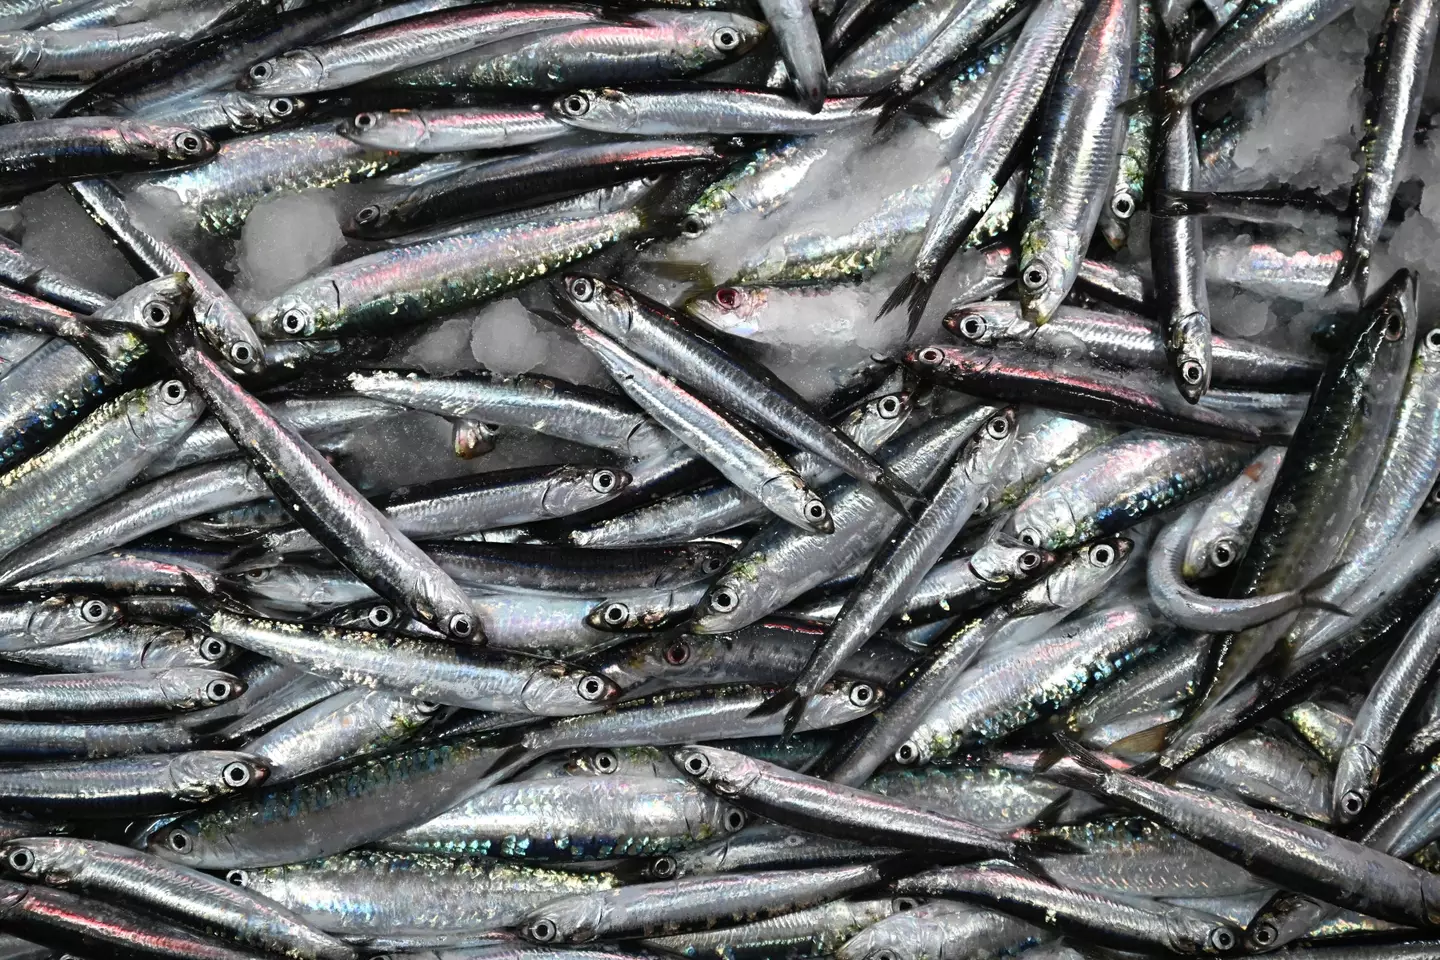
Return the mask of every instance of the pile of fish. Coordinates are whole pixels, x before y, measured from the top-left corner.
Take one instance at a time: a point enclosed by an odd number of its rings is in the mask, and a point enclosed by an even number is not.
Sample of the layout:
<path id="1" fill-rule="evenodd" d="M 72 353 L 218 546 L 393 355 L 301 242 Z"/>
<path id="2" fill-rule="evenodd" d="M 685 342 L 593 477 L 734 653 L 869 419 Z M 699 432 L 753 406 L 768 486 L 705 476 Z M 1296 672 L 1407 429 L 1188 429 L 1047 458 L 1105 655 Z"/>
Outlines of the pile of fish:
<path id="1" fill-rule="evenodd" d="M 0 0 L 0 428 L 0 958 L 690 960 L 1052 960 L 1280 952 L 1292 960 L 1440 959 L 1440 423 L 1440 333 L 1418 313 L 1416 272 L 1385 260 L 1427 82 L 1440 0 L 1394 0 L 1374 35 L 1354 194 L 1224 190 L 1269 65 L 1327 30 L 1360 30 L 1347 0 L 650 0 Z M 252 221 L 299 197 L 344 232 L 336 251 L 276 284 L 236 264 Z M 71 237 L 105 236 L 134 271 L 123 285 L 36 253 L 41 210 L 73 212 Z M 568 358 L 572 379 L 475 364 L 472 356 L 500 346 L 496 313 Z M 1247 339 L 1213 332 L 1210 291 L 1260 295 L 1288 320 Z"/>

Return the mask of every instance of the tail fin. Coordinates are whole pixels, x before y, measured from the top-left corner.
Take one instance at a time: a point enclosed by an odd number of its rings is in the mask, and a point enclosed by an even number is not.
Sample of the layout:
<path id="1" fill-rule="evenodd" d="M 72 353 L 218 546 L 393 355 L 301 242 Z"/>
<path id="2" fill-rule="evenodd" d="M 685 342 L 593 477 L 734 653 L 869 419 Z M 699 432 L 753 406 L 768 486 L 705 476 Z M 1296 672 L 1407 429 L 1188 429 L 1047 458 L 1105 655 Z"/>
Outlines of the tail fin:
<path id="1" fill-rule="evenodd" d="M 1367 255 L 1347 247 L 1340 265 L 1327 289 L 1327 295 L 1336 293 L 1351 285 L 1355 286 L 1359 295 L 1363 297 L 1368 280 L 1369 259 Z"/>
<path id="2" fill-rule="evenodd" d="M 1122 738 L 1109 745 L 1106 752 L 1120 756 L 1144 756 L 1149 757 L 1157 755 L 1164 747 L 1171 728 L 1171 723 L 1162 723 Z"/>
<path id="3" fill-rule="evenodd" d="M 1090 792 L 1096 790 L 1113 771 L 1098 757 L 1077 742 L 1062 735 L 1056 735 L 1057 748 L 1046 752 L 1036 764 L 1036 774 L 1062 785 Z"/>
<path id="4" fill-rule="evenodd" d="M 1321 610 L 1349 618 L 1352 616 L 1351 612 L 1335 603 L 1315 595 L 1326 589 L 1346 568 L 1345 563 L 1334 567 L 1324 572 L 1315 578 L 1303 588 L 1303 608 Z"/>
<path id="5" fill-rule="evenodd" d="M 787 715 L 787 732 L 789 732 L 790 720 L 789 714 L 796 710 L 796 705 L 800 703 L 802 712 L 804 700 L 795 686 L 791 685 L 779 691 L 772 695 L 751 711 L 747 718 L 764 719 L 773 718 L 783 713 Z"/>
<path id="6" fill-rule="evenodd" d="M 1152 211 L 1155 216 L 1182 217 L 1200 215 L 1208 211 L 1212 194 L 1206 192 L 1156 189 L 1152 203 Z"/>
<path id="7" fill-rule="evenodd" d="M 901 494 L 886 482 L 886 474 L 874 479 L 870 488 L 888 505 L 894 509 L 912 524 L 918 522 L 920 510 L 912 503 L 903 498 Z M 917 495 L 911 499 L 920 499 Z"/>

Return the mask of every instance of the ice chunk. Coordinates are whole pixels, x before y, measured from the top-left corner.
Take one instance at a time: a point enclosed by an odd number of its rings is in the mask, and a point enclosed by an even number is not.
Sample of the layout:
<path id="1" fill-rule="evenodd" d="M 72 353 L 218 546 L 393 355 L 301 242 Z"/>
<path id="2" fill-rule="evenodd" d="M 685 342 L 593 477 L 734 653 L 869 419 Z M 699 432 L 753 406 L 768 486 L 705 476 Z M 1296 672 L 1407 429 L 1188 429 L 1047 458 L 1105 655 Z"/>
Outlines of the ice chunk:
<path id="1" fill-rule="evenodd" d="M 259 203 L 246 219 L 240 237 L 238 258 L 241 283 L 260 297 L 274 296 L 329 263 L 345 241 L 340 229 L 334 200 L 329 191 L 320 190 L 297 194 L 282 193 Z"/>
<path id="2" fill-rule="evenodd" d="M 465 318 L 452 318 L 427 332 L 411 346 L 403 358 L 407 364 L 414 365 L 432 375 L 444 375 L 478 367 L 470 351 L 470 333 L 471 321 Z"/>
<path id="3" fill-rule="evenodd" d="M 20 203 L 23 231 L 21 245 L 24 251 L 52 268 L 81 280 L 87 285 L 109 295 L 116 295 L 132 287 L 142 279 L 129 264 L 110 239 L 62 186 L 56 186 L 42 192 L 29 194 Z"/>
<path id="4" fill-rule="evenodd" d="M 495 373 L 505 375 L 529 372 L 542 364 L 549 354 L 549 338 L 543 335 L 537 320 L 515 299 L 505 299 L 487 306 L 474 317 L 470 343 L 474 357 Z"/>

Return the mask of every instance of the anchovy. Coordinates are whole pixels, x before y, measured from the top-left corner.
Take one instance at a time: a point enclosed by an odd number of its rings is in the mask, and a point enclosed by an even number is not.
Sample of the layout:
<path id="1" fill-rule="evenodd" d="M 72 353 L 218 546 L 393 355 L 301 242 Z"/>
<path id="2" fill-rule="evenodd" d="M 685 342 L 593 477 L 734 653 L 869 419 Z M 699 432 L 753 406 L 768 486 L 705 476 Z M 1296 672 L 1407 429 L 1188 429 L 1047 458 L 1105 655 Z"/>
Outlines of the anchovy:
<path id="1" fill-rule="evenodd" d="M 20 879 L 91 896 L 108 896 L 142 911 L 153 912 L 183 925 L 194 925 L 239 944 L 313 960 L 349 960 L 357 955 L 355 949 L 320 932 L 290 911 L 221 880 L 141 852 L 107 843 L 74 838 L 28 837 L 0 846 L 3 868 Z"/>
<path id="2" fill-rule="evenodd" d="M 569 128 L 539 111 L 510 111 L 459 109 L 402 110 L 361 113 L 343 123 L 340 128 L 343 134 L 358 143 L 377 149 L 427 153 L 443 153 L 451 151 L 501 148 L 541 142 L 561 135 Z"/>
<path id="3" fill-rule="evenodd" d="M 750 134 L 768 136 L 819 132 L 874 120 L 875 111 L 864 109 L 856 98 L 837 98 L 817 103 L 815 109 L 796 105 L 780 95 L 743 89 L 703 88 L 676 93 L 636 90 L 626 91 L 607 89 L 575 91 L 556 100 L 550 109 L 559 120 L 581 129 L 614 134 L 650 136 Z"/>
<path id="4" fill-rule="evenodd" d="M 1048 938 L 1048 934 L 1040 928 L 1001 912 L 945 901 L 934 901 L 898 911 L 858 932 L 834 952 L 838 960 L 865 960 L 886 956 L 902 960 L 959 960 L 972 951 L 985 955 L 1003 955 L 1023 951 Z"/>
<path id="5" fill-rule="evenodd" d="M 122 620 L 121 610 L 114 604 L 101 598 L 80 596 L 51 596 L 37 600 L 19 600 L 0 604 L 0 650 L 7 654 L 58 644 L 68 644 L 109 630 Z"/>
<path id="6" fill-rule="evenodd" d="M 951 164 L 951 176 L 944 197 L 930 221 L 908 277 L 892 293 L 880 311 L 885 314 L 908 300 L 911 333 L 917 326 L 941 270 L 978 223 L 1020 159 L 1018 155 L 1024 132 L 1040 103 L 1054 63 L 1083 8 L 1071 0 L 1044 0 L 1026 21 L 1012 51 L 990 90 L 960 154 Z M 1011 0 L 1001 0 L 1004 12 L 975 32 L 978 43 L 1014 10 Z M 950 23 L 956 28 L 960 17 Z M 945 32 L 931 46 L 941 42 Z"/>
<path id="7" fill-rule="evenodd" d="M 1138 0 L 1136 7 L 1135 46 L 1130 82 L 1131 100 L 1127 105 L 1127 118 L 1113 190 L 1101 214 L 1099 228 L 1112 249 L 1121 250 L 1128 244 L 1130 222 L 1145 200 L 1147 182 L 1150 176 L 1152 152 L 1154 147 L 1156 113 L 1151 95 L 1157 81 L 1157 44 L 1160 26 L 1159 10 L 1154 0 Z"/>
<path id="8" fill-rule="evenodd" d="M 899 609 L 908 593 L 918 586 L 948 543 L 954 539 L 970 518 L 991 483 L 1000 462 L 1008 455 L 1014 438 L 1015 412 L 1007 409 L 986 422 L 962 448 L 915 523 L 894 535 L 876 554 L 797 678 L 765 709 L 771 712 L 787 711 L 787 725 L 793 726 L 803 715 L 807 698 L 829 680 L 845 659 L 855 653 Z"/>
<path id="9" fill-rule="evenodd" d="M 164 712 L 196 710 L 224 703 L 243 692 L 243 682 L 228 673 L 202 667 L 173 667 L 79 674 L 44 674 L 0 679 L 0 713 L 35 718 L 54 716 L 150 715 Z"/>
<path id="10" fill-rule="evenodd" d="M 486 650 L 358 630 L 305 626 L 217 612 L 210 617 L 206 629 L 229 642 L 323 676 L 431 701 L 480 710 L 552 716 L 597 712 L 617 696 L 619 690 L 604 677 L 563 664 L 512 653 L 491 653 Z"/>
<path id="11" fill-rule="evenodd" d="M 36 260 L 10 241 L 0 237 L 0 280 L 17 289 L 79 312 L 91 314 L 110 306 L 111 299 L 80 281 L 55 270 Z"/>
<path id="12" fill-rule="evenodd" d="M 919 373 L 966 392 L 1004 402 L 1039 402 L 1057 411 L 1114 420 L 1124 424 L 1241 443 L 1255 443 L 1267 438 L 1267 432 L 1262 427 L 1224 412 L 1189 404 L 1169 381 L 1131 371 L 1124 377 L 1093 365 L 1039 360 L 1028 356 L 935 344 L 907 351 L 904 361 Z"/>
<path id="13" fill-rule="evenodd" d="M 1120 123 L 1120 102 L 1124 99 L 1134 58 L 1135 4 L 1126 0 L 1110 0 L 1097 5 L 1073 27 L 1075 34 L 1061 62 L 1039 116 L 1041 134 L 1033 151 L 1025 198 L 1024 226 L 1020 240 L 1019 289 L 1022 317 L 1038 325 L 1046 324 L 1073 287 L 1083 255 L 1107 201 L 1104 188 L 1113 180 L 1124 129 Z"/>
<path id="14" fill-rule="evenodd" d="M 1229 594 L 1240 598 L 1294 588 L 1322 573 L 1337 556 L 1349 527 L 1362 506 L 1364 492 L 1375 471 L 1385 432 L 1378 424 L 1390 422 L 1403 384 L 1402 372 L 1414 337 L 1414 276 L 1401 270 L 1373 297 L 1351 323 L 1345 337 L 1348 348 L 1333 357 L 1321 377 L 1270 494 L 1250 546 L 1235 573 Z M 1215 703 L 1261 662 L 1290 624 L 1284 619 L 1233 635 L 1222 635 L 1213 642 L 1202 709 Z"/>
<path id="15" fill-rule="evenodd" d="M 1185 548 L 1181 575 L 1188 581 L 1207 578 L 1232 565 L 1244 555 L 1285 455 L 1283 448 L 1273 447 L 1263 452 L 1232 480 L 1213 495 L 1198 519 Z"/>
<path id="16" fill-rule="evenodd" d="M 946 329 L 976 346 L 1023 349 L 1059 359 L 1079 357 L 1122 369 L 1168 370 L 1164 338 L 1159 326 L 1148 318 L 1132 314 L 1061 307 L 1042 328 L 1023 319 L 1019 307 L 1012 302 L 992 301 L 960 307 L 944 317 Z M 1212 379 L 1219 386 L 1277 391 L 1310 389 L 1318 378 L 1322 363 L 1310 356 L 1285 352 L 1248 342 L 1211 335 Z"/>
<path id="17" fill-rule="evenodd" d="M 0 764 L 0 798 L 6 807 L 38 814 L 87 818 L 140 815 L 186 809 L 198 803 L 226 796 L 263 781 L 266 769 L 258 759 L 234 751 L 198 750 L 174 754 L 126 756 L 99 760 L 94 759 Z"/>
<path id="18" fill-rule="evenodd" d="M 465 52 L 485 44 L 544 30 L 601 20 L 598 9 L 580 4 L 512 3 L 423 14 L 300 47 L 250 65 L 240 83 L 242 89 L 265 94 L 304 94 L 337 89 L 395 71 Z"/>
<path id="19" fill-rule="evenodd" d="M 496 786 L 434 818 L 381 841 L 384 849 L 452 855 L 498 856 L 536 861 L 591 860 L 625 856 L 651 856 L 735 832 L 747 822 L 743 811 L 678 778 L 628 777 L 614 774 L 602 777 L 564 777 L 520 781 Z"/>

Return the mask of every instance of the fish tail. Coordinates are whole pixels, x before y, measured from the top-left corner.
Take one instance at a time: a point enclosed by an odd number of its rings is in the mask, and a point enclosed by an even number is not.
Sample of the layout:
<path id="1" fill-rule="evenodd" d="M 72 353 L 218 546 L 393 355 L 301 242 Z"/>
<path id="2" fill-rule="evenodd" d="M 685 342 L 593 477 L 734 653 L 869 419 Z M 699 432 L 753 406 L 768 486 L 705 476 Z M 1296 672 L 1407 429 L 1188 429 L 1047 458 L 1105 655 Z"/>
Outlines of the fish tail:
<path id="1" fill-rule="evenodd" d="M 1183 217 L 1201 215 L 1209 210 L 1213 194 L 1195 191 L 1156 189 L 1152 202 L 1152 211 L 1156 216 Z"/>
<path id="2" fill-rule="evenodd" d="M 877 496 L 911 523 L 918 522 L 920 508 L 904 499 L 900 494 L 884 482 L 884 477 L 875 479 L 872 488 Z"/>
<path id="3" fill-rule="evenodd" d="M 484 781 L 491 785 L 503 782 L 535 762 L 541 754 L 523 743 L 519 742 L 507 748 L 484 775 Z"/>
<path id="4" fill-rule="evenodd" d="M 1347 248 L 1339 266 L 1327 289 L 1327 294 L 1334 294 L 1353 284 L 1362 294 L 1368 278 L 1368 255 L 1352 248 Z"/>
<path id="5" fill-rule="evenodd" d="M 1090 751 L 1075 741 L 1063 735 L 1057 735 L 1055 739 L 1057 746 L 1044 752 L 1039 759 L 1035 768 L 1037 774 L 1062 785 L 1087 791 L 1095 790 L 1112 771 L 1108 766 Z"/>
<path id="6" fill-rule="evenodd" d="M 909 299 L 908 312 L 908 321 L 906 333 L 906 339 L 913 337 L 924 315 L 925 311 L 934 289 L 933 283 L 921 281 L 912 292 Z"/>
<path id="7" fill-rule="evenodd" d="M 1114 742 L 1106 749 L 1112 754 L 1119 756 L 1130 756 L 1134 755 L 1153 756 L 1163 750 L 1172 725 L 1167 722 L 1137 732 Z"/>
<path id="8" fill-rule="evenodd" d="M 897 108 L 892 105 L 903 102 L 904 93 L 897 83 L 892 83 L 887 85 L 879 91 L 865 97 L 861 102 L 857 109 L 863 111 L 878 108 L 882 109 L 881 117 L 877 122 L 876 130 L 882 128 Z"/>
<path id="9" fill-rule="evenodd" d="M 1352 616 L 1350 612 L 1336 603 L 1319 595 L 1327 589 L 1346 568 L 1347 564 L 1340 564 L 1323 572 L 1307 584 L 1302 591 L 1302 608 L 1319 610 L 1340 615 L 1348 618 Z"/>
<path id="10" fill-rule="evenodd" d="M 917 274 L 911 273 L 897 285 L 884 302 L 876 318 L 877 321 L 896 309 L 914 295 L 916 291 L 926 282 Z"/>
<path id="11" fill-rule="evenodd" d="M 803 703 L 803 699 L 796 685 L 791 685 L 772 695 L 756 707 L 748 714 L 748 718 L 763 719 L 772 718 L 786 712 L 788 725 L 788 712 L 793 710 L 796 703 Z"/>

